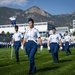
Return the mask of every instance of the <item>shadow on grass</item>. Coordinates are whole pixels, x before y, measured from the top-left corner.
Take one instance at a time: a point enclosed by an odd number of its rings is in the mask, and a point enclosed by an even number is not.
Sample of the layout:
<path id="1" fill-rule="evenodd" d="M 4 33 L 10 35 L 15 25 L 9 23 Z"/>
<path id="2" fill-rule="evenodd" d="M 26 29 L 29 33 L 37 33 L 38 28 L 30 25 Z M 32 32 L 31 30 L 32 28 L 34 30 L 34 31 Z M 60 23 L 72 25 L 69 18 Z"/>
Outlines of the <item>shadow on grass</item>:
<path id="1" fill-rule="evenodd" d="M 62 63 L 67 62 L 71 62 L 73 60 L 61 60 L 58 62 Z"/>
<path id="2" fill-rule="evenodd" d="M 22 62 L 30 61 L 27 59 L 21 59 L 23 60 L 19 60 Z"/>
<path id="3" fill-rule="evenodd" d="M 18 64 L 19 65 L 24 62 L 28 61 L 30 60 L 26 59 L 24 60 L 20 60 L 20 62 L 18 62 L 11 60 L 11 62 L 5 63 L 0 64 L 0 67 L 3 67 L 10 66 Z"/>
<path id="4" fill-rule="evenodd" d="M 42 72 L 52 70 L 54 70 L 60 67 L 45 67 L 47 68 L 42 68 L 37 70 L 37 72 Z"/>
<path id="5" fill-rule="evenodd" d="M 3 64 L 1 64 L 0 67 L 4 67 L 12 65 L 13 64 L 7 63 Z"/>

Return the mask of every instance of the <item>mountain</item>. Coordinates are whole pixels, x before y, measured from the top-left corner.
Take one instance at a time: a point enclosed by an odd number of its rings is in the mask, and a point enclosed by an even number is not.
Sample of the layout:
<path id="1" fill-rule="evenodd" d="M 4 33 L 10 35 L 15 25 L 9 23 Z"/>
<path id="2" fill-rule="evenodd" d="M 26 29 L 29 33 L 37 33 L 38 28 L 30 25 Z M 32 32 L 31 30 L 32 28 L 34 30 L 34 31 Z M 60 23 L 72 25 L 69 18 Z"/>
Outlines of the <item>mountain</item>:
<path id="1" fill-rule="evenodd" d="M 75 12 L 71 14 L 66 14 L 56 15 L 52 15 L 49 13 L 48 13 L 42 9 L 36 6 L 34 6 L 26 10 L 16 9 L 5 7 L 0 7 L 0 22 L 1 26 L 3 24 L 10 24 L 11 23 L 9 19 L 9 17 L 13 16 L 17 16 L 17 20 L 16 18 L 18 24 L 19 23 L 26 23 L 29 17 L 33 18 L 35 22 L 43 22 L 41 21 L 45 22 L 43 21 L 48 22 L 53 25 L 58 26 L 67 26 L 72 27 L 72 22 L 74 18 L 75 20 Z"/>
<path id="2" fill-rule="evenodd" d="M 26 14 L 31 14 L 35 13 L 46 17 L 51 17 L 52 15 L 43 10 L 36 6 L 34 6 L 25 11 Z"/>
<path id="3" fill-rule="evenodd" d="M 42 22 L 46 21 L 49 22 L 49 21 L 54 23 L 55 18 L 54 17 L 54 16 L 50 14 L 36 6 L 34 6 L 24 11 L 26 15 L 26 18 L 32 17 L 35 21 L 36 22 Z"/>
<path id="4" fill-rule="evenodd" d="M 9 16 L 10 17 L 16 15 L 21 18 L 24 18 L 22 16 L 23 10 L 18 9 L 14 9 L 6 7 L 0 7 L 0 24 L 10 24 Z M 20 15 L 21 15 L 21 16 L 20 17 Z M 19 21 L 19 20 L 18 19 L 18 21 Z"/>
<path id="5" fill-rule="evenodd" d="M 59 24 L 61 26 L 69 26 L 71 29 L 73 26 L 73 20 L 75 20 L 75 12 L 71 14 L 69 14 L 57 15 L 55 15 L 55 17 L 59 22 L 56 23 Z"/>

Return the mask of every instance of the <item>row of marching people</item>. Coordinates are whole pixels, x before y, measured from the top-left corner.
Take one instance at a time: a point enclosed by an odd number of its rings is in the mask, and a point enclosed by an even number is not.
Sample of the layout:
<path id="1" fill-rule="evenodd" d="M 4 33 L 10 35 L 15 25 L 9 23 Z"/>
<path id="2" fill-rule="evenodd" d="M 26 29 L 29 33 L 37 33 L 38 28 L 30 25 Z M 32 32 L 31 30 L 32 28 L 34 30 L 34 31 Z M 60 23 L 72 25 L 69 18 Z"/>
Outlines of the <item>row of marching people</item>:
<path id="1" fill-rule="evenodd" d="M 52 33 L 53 32 L 50 36 L 48 42 L 48 50 L 52 53 L 52 57 L 54 62 L 59 62 L 58 55 L 58 53 L 59 47 L 62 51 L 63 47 L 66 51 L 66 52 L 67 57 L 70 53 L 71 55 L 71 52 L 69 48 L 70 48 L 70 45 L 69 45 L 71 41 L 71 39 L 68 33 L 68 31 L 65 32 L 64 41 L 58 33 L 56 33 L 56 30 L 54 26 L 52 29 Z"/>
<path id="2" fill-rule="evenodd" d="M 11 48 L 11 43 L 5 42 L 0 42 L 0 48 Z"/>
<path id="3" fill-rule="evenodd" d="M 68 39 L 69 43 L 69 48 L 72 47 L 74 47 L 75 49 L 75 40 L 71 40 L 71 38 L 67 31 L 66 32 L 68 36 L 66 37 L 68 37 L 69 41 Z M 66 48 L 65 40 L 66 38 L 65 39 L 66 36 L 63 36 L 61 40 L 62 42 L 62 50 L 63 52 Z"/>
<path id="4" fill-rule="evenodd" d="M 30 60 L 30 65 L 29 74 L 37 72 L 36 71 L 36 66 L 34 57 L 37 51 L 37 46 L 38 48 L 36 40 L 38 39 L 38 40 L 40 44 L 40 50 L 43 50 L 42 40 L 41 39 L 39 31 L 35 28 L 34 27 L 34 20 L 31 18 L 29 18 L 28 21 L 29 28 L 25 33 L 23 38 L 23 35 L 17 30 L 19 29 L 18 26 L 15 26 L 15 32 L 12 38 L 12 44 L 14 48 L 15 52 L 16 61 L 19 62 L 19 49 L 21 45 L 21 49 L 24 49 L 25 47 L 26 53 L 28 56 L 29 62 Z M 52 54 L 53 61 L 56 63 L 59 62 L 58 53 L 59 48 L 62 49 L 62 41 L 60 36 L 57 32 L 56 34 L 56 30 L 55 27 L 52 27 L 52 33 L 49 37 L 48 42 L 48 50 L 50 50 Z M 68 36 L 68 32 L 66 32 L 66 36 L 64 37 L 65 41 L 64 40 L 65 44 L 66 54 L 67 55 L 71 54 L 71 51 L 69 49 L 70 36 Z M 21 43 L 22 41 L 22 45 Z"/>

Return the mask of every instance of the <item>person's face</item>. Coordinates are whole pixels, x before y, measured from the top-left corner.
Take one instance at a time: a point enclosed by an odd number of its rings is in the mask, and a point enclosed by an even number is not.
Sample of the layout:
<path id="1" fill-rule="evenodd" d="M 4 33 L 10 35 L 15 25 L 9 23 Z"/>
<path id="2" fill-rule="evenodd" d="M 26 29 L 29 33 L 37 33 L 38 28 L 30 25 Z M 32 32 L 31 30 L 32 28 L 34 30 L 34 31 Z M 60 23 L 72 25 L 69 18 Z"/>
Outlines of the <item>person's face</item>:
<path id="1" fill-rule="evenodd" d="M 29 21 L 28 24 L 30 28 L 33 28 L 33 24 L 32 21 Z"/>
<path id="2" fill-rule="evenodd" d="M 16 33 L 18 30 L 18 28 L 15 28 Z"/>
<path id="3" fill-rule="evenodd" d="M 52 30 L 53 34 L 56 33 L 56 30 L 54 29 Z"/>
<path id="4" fill-rule="evenodd" d="M 65 35 L 68 35 L 68 33 L 65 33 Z"/>

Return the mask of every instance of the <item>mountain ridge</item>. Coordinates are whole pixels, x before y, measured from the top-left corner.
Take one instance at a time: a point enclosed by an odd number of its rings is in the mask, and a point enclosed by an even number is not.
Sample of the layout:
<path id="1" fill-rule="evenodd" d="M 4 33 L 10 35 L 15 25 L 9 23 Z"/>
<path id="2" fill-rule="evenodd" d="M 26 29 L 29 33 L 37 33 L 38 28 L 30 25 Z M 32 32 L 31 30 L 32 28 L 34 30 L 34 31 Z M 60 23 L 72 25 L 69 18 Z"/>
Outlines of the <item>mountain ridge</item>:
<path id="1" fill-rule="evenodd" d="M 0 22 L 1 20 L 0 25 L 5 24 L 10 24 L 11 23 L 9 19 L 9 17 L 13 16 L 17 16 L 17 20 L 16 18 L 18 24 L 19 23 L 26 23 L 29 17 L 33 18 L 35 22 L 42 22 L 43 21 L 44 22 L 45 21 L 57 26 L 68 26 L 72 28 L 72 22 L 74 18 L 75 20 L 75 12 L 74 12 L 71 14 L 65 14 L 53 15 L 49 13 L 48 13 L 42 9 L 36 6 L 34 6 L 26 10 L 17 9 L 6 7 L 0 7 Z"/>

